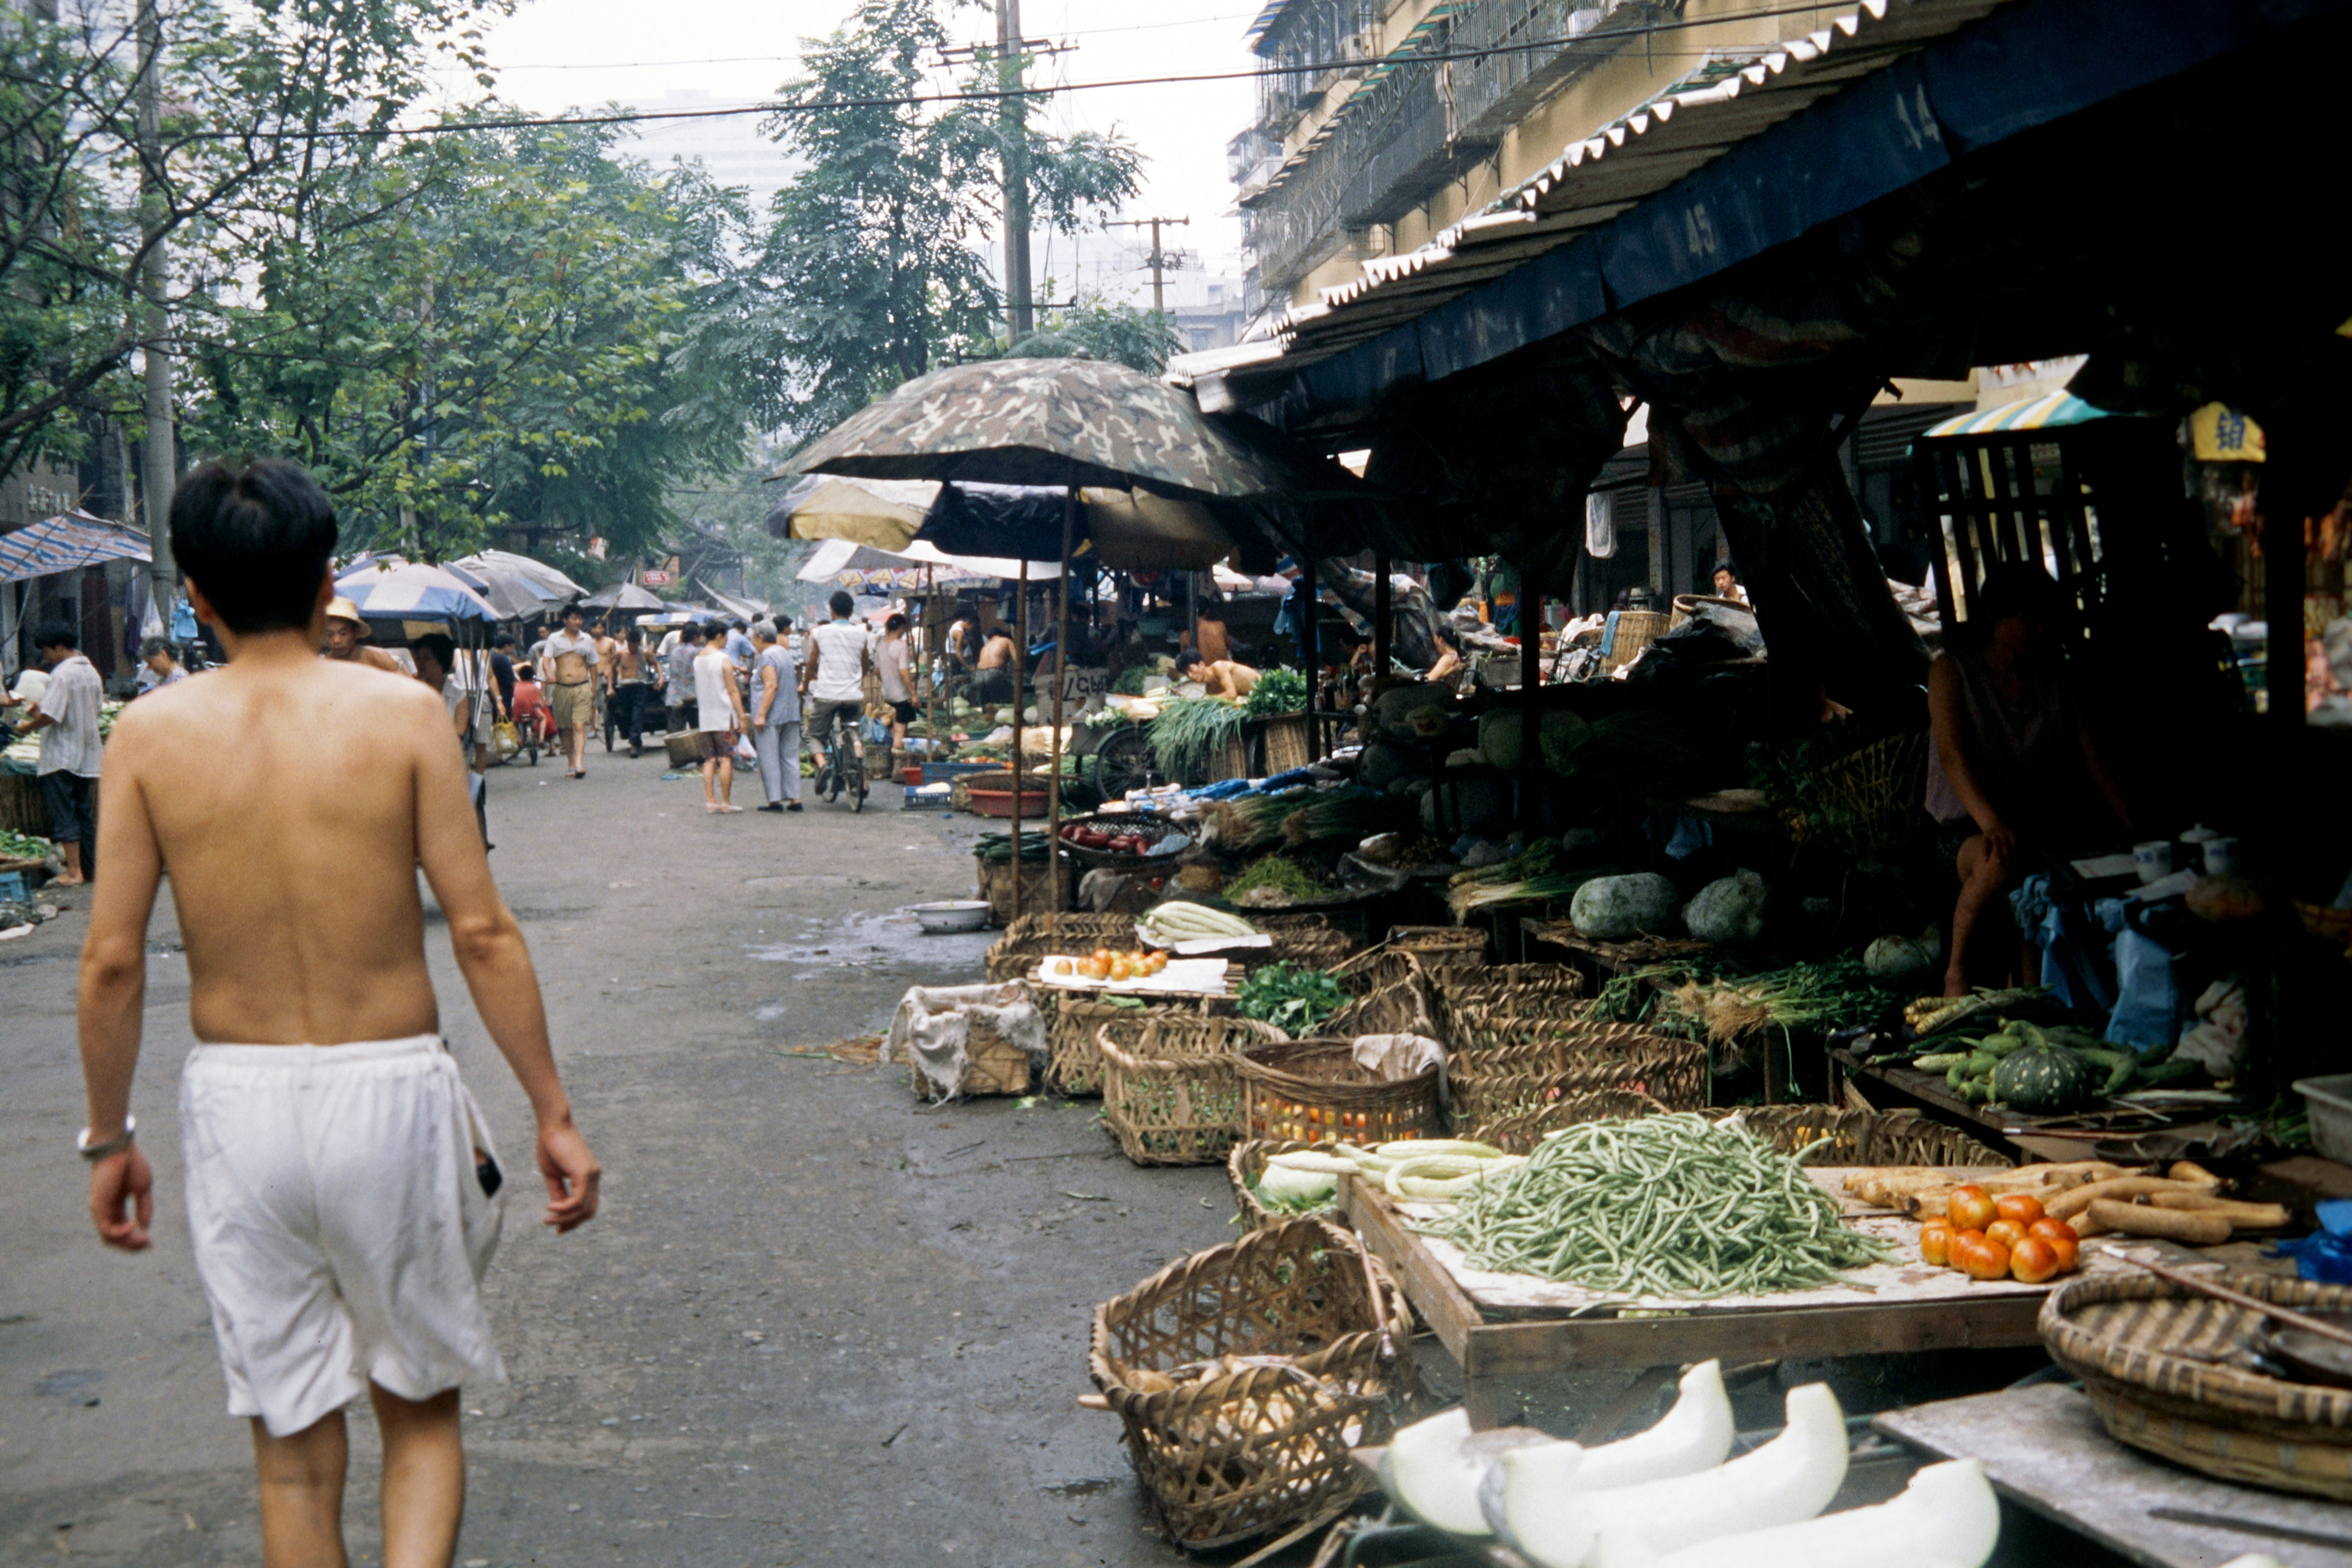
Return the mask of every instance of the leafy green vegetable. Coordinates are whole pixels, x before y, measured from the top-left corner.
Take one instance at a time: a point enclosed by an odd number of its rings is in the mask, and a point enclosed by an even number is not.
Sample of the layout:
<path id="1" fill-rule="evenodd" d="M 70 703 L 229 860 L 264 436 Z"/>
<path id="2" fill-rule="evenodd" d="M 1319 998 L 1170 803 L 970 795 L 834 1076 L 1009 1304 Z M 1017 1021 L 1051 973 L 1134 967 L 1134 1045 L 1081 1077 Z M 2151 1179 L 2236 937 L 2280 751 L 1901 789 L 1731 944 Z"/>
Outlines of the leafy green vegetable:
<path id="1" fill-rule="evenodd" d="M 1328 885 L 1300 864 L 1283 855 L 1267 855 L 1225 886 L 1222 893 L 1228 902 L 1236 901 L 1241 895 L 1257 889 L 1271 889 L 1295 899 L 1317 898 L 1332 891 Z"/>
<path id="2" fill-rule="evenodd" d="M 1308 705 L 1308 689 L 1303 674 L 1286 668 L 1276 668 L 1263 672 L 1250 692 L 1244 706 L 1245 716 L 1254 717 L 1300 712 Z"/>
<path id="3" fill-rule="evenodd" d="M 1111 691 L 1115 694 L 1131 697 L 1140 697 L 1146 694 L 1149 684 L 1158 673 L 1148 664 L 1137 664 L 1123 669 L 1111 687 Z"/>
<path id="4" fill-rule="evenodd" d="M 1245 978 L 1238 991 L 1236 1009 L 1240 1016 L 1272 1024 L 1297 1037 L 1310 1036 L 1353 998 L 1328 972 L 1286 961 L 1255 970 Z"/>
<path id="5" fill-rule="evenodd" d="M 1245 714 L 1240 705 L 1220 698 L 1172 699 L 1164 703 L 1148 735 L 1155 760 L 1162 773 L 1174 779 L 1203 778 L 1232 740 L 1238 738 Z"/>
<path id="6" fill-rule="evenodd" d="M 45 860 L 55 847 L 48 840 L 7 830 L 0 830 L 0 856 L 16 859 Z"/>

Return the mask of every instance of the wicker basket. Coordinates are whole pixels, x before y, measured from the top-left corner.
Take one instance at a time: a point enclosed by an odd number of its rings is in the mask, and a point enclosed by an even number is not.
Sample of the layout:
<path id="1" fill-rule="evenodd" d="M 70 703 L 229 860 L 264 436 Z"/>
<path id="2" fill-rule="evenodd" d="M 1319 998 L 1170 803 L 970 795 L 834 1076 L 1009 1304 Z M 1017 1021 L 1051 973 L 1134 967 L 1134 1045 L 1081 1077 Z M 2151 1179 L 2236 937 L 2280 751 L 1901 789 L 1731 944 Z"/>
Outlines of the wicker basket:
<path id="1" fill-rule="evenodd" d="M 1823 1166 L 1921 1166 L 2010 1167 L 2016 1163 L 1961 1131 L 1934 1121 L 1915 1110 L 1873 1111 L 1836 1106 L 1798 1104 L 1743 1109 L 1736 1114 L 1749 1131 L 1781 1152 L 1794 1156 L 1816 1143 L 1827 1141 L 1801 1163 Z"/>
<path id="2" fill-rule="evenodd" d="M 1476 1126 L 1571 1095 L 1607 1089 L 1629 1089 L 1650 1096 L 1676 1110 L 1696 1110 L 1705 1105 L 1709 1085 L 1705 1046 L 1623 1024 L 1595 1024 L 1576 1016 L 1522 1021 L 1503 1031 L 1457 1031 L 1448 1071 L 1455 1125 Z"/>
<path id="3" fill-rule="evenodd" d="M 1509 1153 L 1529 1154 L 1548 1134 L 1585 1122 L 1608 1120 L 1626 1120 L 1668 1112 L 1669 1108 L 1651 1096 L 1629 1089 L 1610 1089 L 1577 1093 L 1561 1093 L 1555 1099 L 1545 1099 L 1512 1112 L 1475 1123 L 1463 1123 L 1461 1136 L 1489 1143 Z"/>
<path id="4" fill-rule="evenodd" d="M 1105 1025 L 1119 1026 L 1130 1031 L 1124 1038 L 1139 1037 L 1143 1025 L 1155 1018 L 1187 1020 L 1230 1014 L 1234 1004 L 1230 998 L 1203 998 L 1182 1002 L 1124 1006 L 1065 991 L 1039 996 L 1040 1005 L 1048 1010 L 1049 1057 L 1045 1073 L 1046 1088 L 1065 1097 L 1091 1097 L 1102 1094 L 1103 1060 L 1097 1039 Z"/>
<path id="5" fill-rule="evenodd" d="M 1057 953 L 1078 955 L 1104 946 L 1117 952 L 1140 952 L 1141 944 L 1136 934 L 1134 916 L 1127 915 L 1041 911 L 1024 914 L 1006 928 L 1003 935 L 991 946 L 986 956 L 987 979 L 998 982 L 1025 978 L 1040 958 Z"/>
<path id="6" fill-rule="evenodd" d="M 1156 1522 L 1168 1539 L 1193 1551 L 1218 1547 L 1334 1515 L 1372 1485 L 1349 1450 L 1386 1438 L 1395 1401 L 1412 1383 L 1410 1315 L 1401 1292 L 1348 1230 L 1312 1215 L 1259 1231 L 1171 1266 L 1095 1310 L 1087 1370 L 1123 1424 L 1129 1457 Z M 1181 1382 L 1167 1374 L 1211 1363 L 1223 1364 Z M 1276 1358 L 1246 1365 L 1223 1360 L 1227 1357 Z"/>
<path id="7" fill-rule="evenodd" d="M 909 1085 L 917 1099 L 928 1102 L 981 1097 L 1025 1095 L 1033 1090 L 1035 1065 L 1030 1053 L 976 1016 L 970 1022 L 966 1044 L 966 1064 L 961 1079 L 951 1093 L 940 1093 L 917 1068 L 908 1068 Z"/>
<path id="8" fill-rule="evenodd" d="M 1313 720 L 1310 715 L 1303 712 L 1269 716 L 1262 721 L 1264 767 L 1268 776 L 1307 766 L 1312 760 Z"/>
<path id="9" fill-rule="evenodd" d="M 1926 823 L 1921 808 L 1928 754 L 1928 736 L 1923 731 L 1893 736 L 1864 745 L 1814 770 L 1811 783 L 1811 810 L 1786 816 L 1791 837 L 1800 842 L 1817 838 L 1845 853 L 1857 856 L 1916 835 Z"/>
<path id="10" fill-rule="evenodd" d="M 1709 605 L 1727 607 L 1753 615 L 1752 607 L 1740 600 L 1693 594 L 1676 595 L 1673 597 L 1670 630 L 1680 626 L 1692 618 L 1699 605 Z"/>
<path id="11" fill-rule="evenodd" d="M 1415 1034 L 1444 1042 L 1426 982 L 1417 967 L 1403 978 L 1393 983 L 1368 989 L 1331 1016 L 1318 1032 L 1327 1036 L 1350 1038 L 1373 1034 Z"/>
<path id="12" fill-rule="evenodd" d="M 1263 1229 L 1300 1216 L 1272 1212 L 1263 1207 L 1250 1189 L 1250 1183 L 1261 1176 L 1270 1157 L 1279 1154 L 1326 1147 L 1329 1144 L 1283 1139 L 1277 1140 L 1248 1140 L 1235 1144 L 1227 1158 L 1226 1168 L 1240 1225 L 1246 1232 Z M 1336 1191 L 1332 1202 L 1336 1205 Z"/>
<path id="13" fill-rule="evenodd" d="M 0 772 L 0 828 L 36 837 L 48 838 L 51 826 L 46 799 L 36 776 Z"/>
<path id="14" fill-rule="evenodd" d="M 1129 1161 L 1139 1165 L 1209 1163 L 1223 1159 L 1240 1137 L 1243 1113 L 1242 1086 L 1235 1068 L 1240 1046 L 1285 1041 L 1288 1037 L 1270 1025 L 1237 1017 L 1160 1016 L 1135 1022 L 1111 1019 L 1097 1026 L 1097 1042 L 1102 1060 L 1103 1119 Z"/>
<path id="15" fill-rule="evenodd" d="M 1236 949 L 1233 955 L 1253 967 L 1262 963 L 1283 962 L 1301 963 L 1322 968 L 1333 968 L 1349 958 L 1360 945 L 1355 939 L 1321 916 L 1295 914 L 1266 917 L 1244 916 L 1273 940 L 1270 949 Z"/>
<path id="16" fill-rule="evenodd" d="M 1574 1005 L 1580 1012 L 1584 984 L 1582 973 L 1569 965 L 1544 963 L 1467 966 L 1430 970 L 1430 984 L 1434 1013 L 1440 1025 L 1450 1032 L 1500 1026 L 1527 1018 L 1559 1015 L 1566 1005 Z"/>
<path id="17" fill-rule="evenodd" d="M 2115 1438 L 2220 1479 L 2352 1502 L 2352 1390 L 2285 1381 L 2247 1368 L 2246 1352 L 2262 1316 L 2252 1310 L 2191 1294 L 2167 1281 L 2138 1274 L 2098 1273 L 2063 1280 L 2045 1300 L 2038 1324 L 2052 1359 L 2081 1379 L 2095 1410 Z M 2265 1274 L 2231 1274 L 2220 1281 L 2265 1301 L 2307 1311 L 2339 1312 L 2352 1310 L 2352 1289 Z"/>
<path id="18" fill-rule="evenodd" d="M 1412 953 L 1428 971 L 1459 967 L 1485 965 L 1487 958 L 1487 935 L 1483 928 L 1460 926 L 1391 926 L 1384 945 L 1393 951 Z"/>
<path id="19" fill-rule="evenodd" d="M 1253 1140 L 1329 1137 L 1369 1146 L 1393 1142 L 1442 1134 L 1441 1069 L 1434 1065 L 1413 1078 L 1391 1082 L 1358 1064 L 1350 1039 L 1319 1038 L 1244 1047 L 1236 1068 L 1244 1087 L 1244 1134 Z"/>
<path id="20" fill-rule="evenodd" d="M 1068 859 L 1057 857 L 1054 861 L 1026 860 L 1020 862 L 1021 913 L 1059 912 L 1066 910 L 1072 881 Z M 1004 928 L 1015 918 L 1013 911 L 1013 861 L 992 862 L 975 858 L 978 895 L 991 905 L 991 924 Z"/>
<path id="21" fill-rule="evenodd" d="M 1643 610 L 1622 610 L 1616 613 L 1616 625 L 1609 653 L 1602 661 L 1603 668 L 1612 672 L 1629 664 L 1654 641 L 1671 628 L 1672 619 L 1667 613 Z"/>

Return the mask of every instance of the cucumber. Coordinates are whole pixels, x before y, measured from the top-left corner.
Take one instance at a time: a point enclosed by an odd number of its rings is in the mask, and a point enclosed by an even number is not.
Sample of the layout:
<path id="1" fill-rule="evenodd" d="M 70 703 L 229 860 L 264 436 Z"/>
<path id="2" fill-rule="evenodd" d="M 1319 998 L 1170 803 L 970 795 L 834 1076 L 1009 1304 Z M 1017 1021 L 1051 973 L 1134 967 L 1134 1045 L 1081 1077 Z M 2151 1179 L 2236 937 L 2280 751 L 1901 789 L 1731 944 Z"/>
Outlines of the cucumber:
<path id="1" fill-rule="evenodd" d="M 2145 1089 L 2160 1087 L 2178 1082 L 2194 1076 L 2200 1070 L 2197 1064 L 2185 1058 L 2165 1060 L 2149 1065 L 2141 1069 L 2137 1088 Z"/>
<path id="2" fill-rule="evenodd" d="M 1964 1064 L 1972 1053 L 1965 1051 L 1955 1051 L 1924 1055 L 1916 1058 L 1911 1065 L 1918 1070 L 1942 1072 Z"/>
<path id="3" fill-rule="evenodd" d="M 2112 1097 L 2123 1091 L 2138 1071 L 2139 1064 L 2137 1055 L 2126 1048 L 2069 1047 L 2076 1055 L 2090 1062 L 2108 1069 L 2108 1076 L 2100 1091 L 2104 1095 Z"/>

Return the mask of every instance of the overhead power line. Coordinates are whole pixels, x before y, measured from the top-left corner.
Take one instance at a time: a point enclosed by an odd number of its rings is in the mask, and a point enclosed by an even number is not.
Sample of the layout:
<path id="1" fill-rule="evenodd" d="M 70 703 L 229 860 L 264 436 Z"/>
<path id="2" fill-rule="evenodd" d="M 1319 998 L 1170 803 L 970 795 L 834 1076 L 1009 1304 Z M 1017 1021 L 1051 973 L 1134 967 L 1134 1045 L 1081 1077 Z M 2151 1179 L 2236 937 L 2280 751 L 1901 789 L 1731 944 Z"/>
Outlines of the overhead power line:
<path id="1" fill-rule="evenodd" d="M 1029 88 L 962 89 L 940 92 L 775 100 L 727 107 L 649 110 L 624 110 L 594 115 L 522 116 L 379 128 L 346 127 L 191 132 L 178 141 L 316 142 L 433 136 L 488 131 L 613 125 L 763 114 L 784 115 L 861 108 L 910 107 L 958 103 L 992 103 L 1013 98 L 1046 97 L 1064 92 L 1311 76 L 1385 63 L 1426 64 L 1550 50 L 1593 40 L 1645 37 L 1739 20 L 1763 19 L 1791 15 L 1818 16 L 1824 7 L 1818 3 L 1784 5 L 1615 28 L 1601 27 L 1570 37 L 1529 40 L 1474 49 L 1418 51 L 1371 60 L 1360 58 L 1230 71 L 1142 77 Z"/>

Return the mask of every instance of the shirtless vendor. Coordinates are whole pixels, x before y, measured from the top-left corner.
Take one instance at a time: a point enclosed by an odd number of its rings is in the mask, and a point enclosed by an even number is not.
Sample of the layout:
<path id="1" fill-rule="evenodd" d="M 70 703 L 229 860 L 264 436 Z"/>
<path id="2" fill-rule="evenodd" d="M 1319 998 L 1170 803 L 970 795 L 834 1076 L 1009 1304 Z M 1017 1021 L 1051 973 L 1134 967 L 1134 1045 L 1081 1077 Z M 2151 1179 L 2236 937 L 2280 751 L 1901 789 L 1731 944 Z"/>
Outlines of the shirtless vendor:
<path id="1" fill-rule="evenodd" d="M 440 1016 L 425 963 L 419 868 L 442 911 L 476 1009 L 531 1101 L 550 1226 L 568 1232 L 596 1214 L 600 1168 L 572 1119 L 551 1050 L 538 981 L 517 921 L 493 884 L 443 701 L 421 684 L 358 663 L 314 658 L 331 597 L 336 522 L 329 498 L 299 466 L 273 459 L 239 470 L 210 463 L 181 482 L 171 507 L 172 542 L 194 607 L 228 652 L 226 668 L 155 691 L 126 709 L 110 742 L 100 825 L 107 874 L 95 882 L 80 968 L 79 1024 L 88 1094 L 91 1215 L 105 1243 L 134 1252 L 149 1246 L 153 1182 L 129 1113 L 145 997 L 145 938 L 159 881 L 168 871 L 187 964 L 194 1047 L 184 1062 L 178 1114 L 194 1262 L 210 1306 L 232 1414 L 252 1418 L 267 1568 L 341 1568 L 346 1404 L 366 1392 L 382 1431 L 384 1568 L 444 1568 L 452 1560 L 465 1497 L 457 1390 L 504 1377 L 478 1288 L 499 1229 L 501 1181 L 488 1131 L 438 1034 Z"/>

